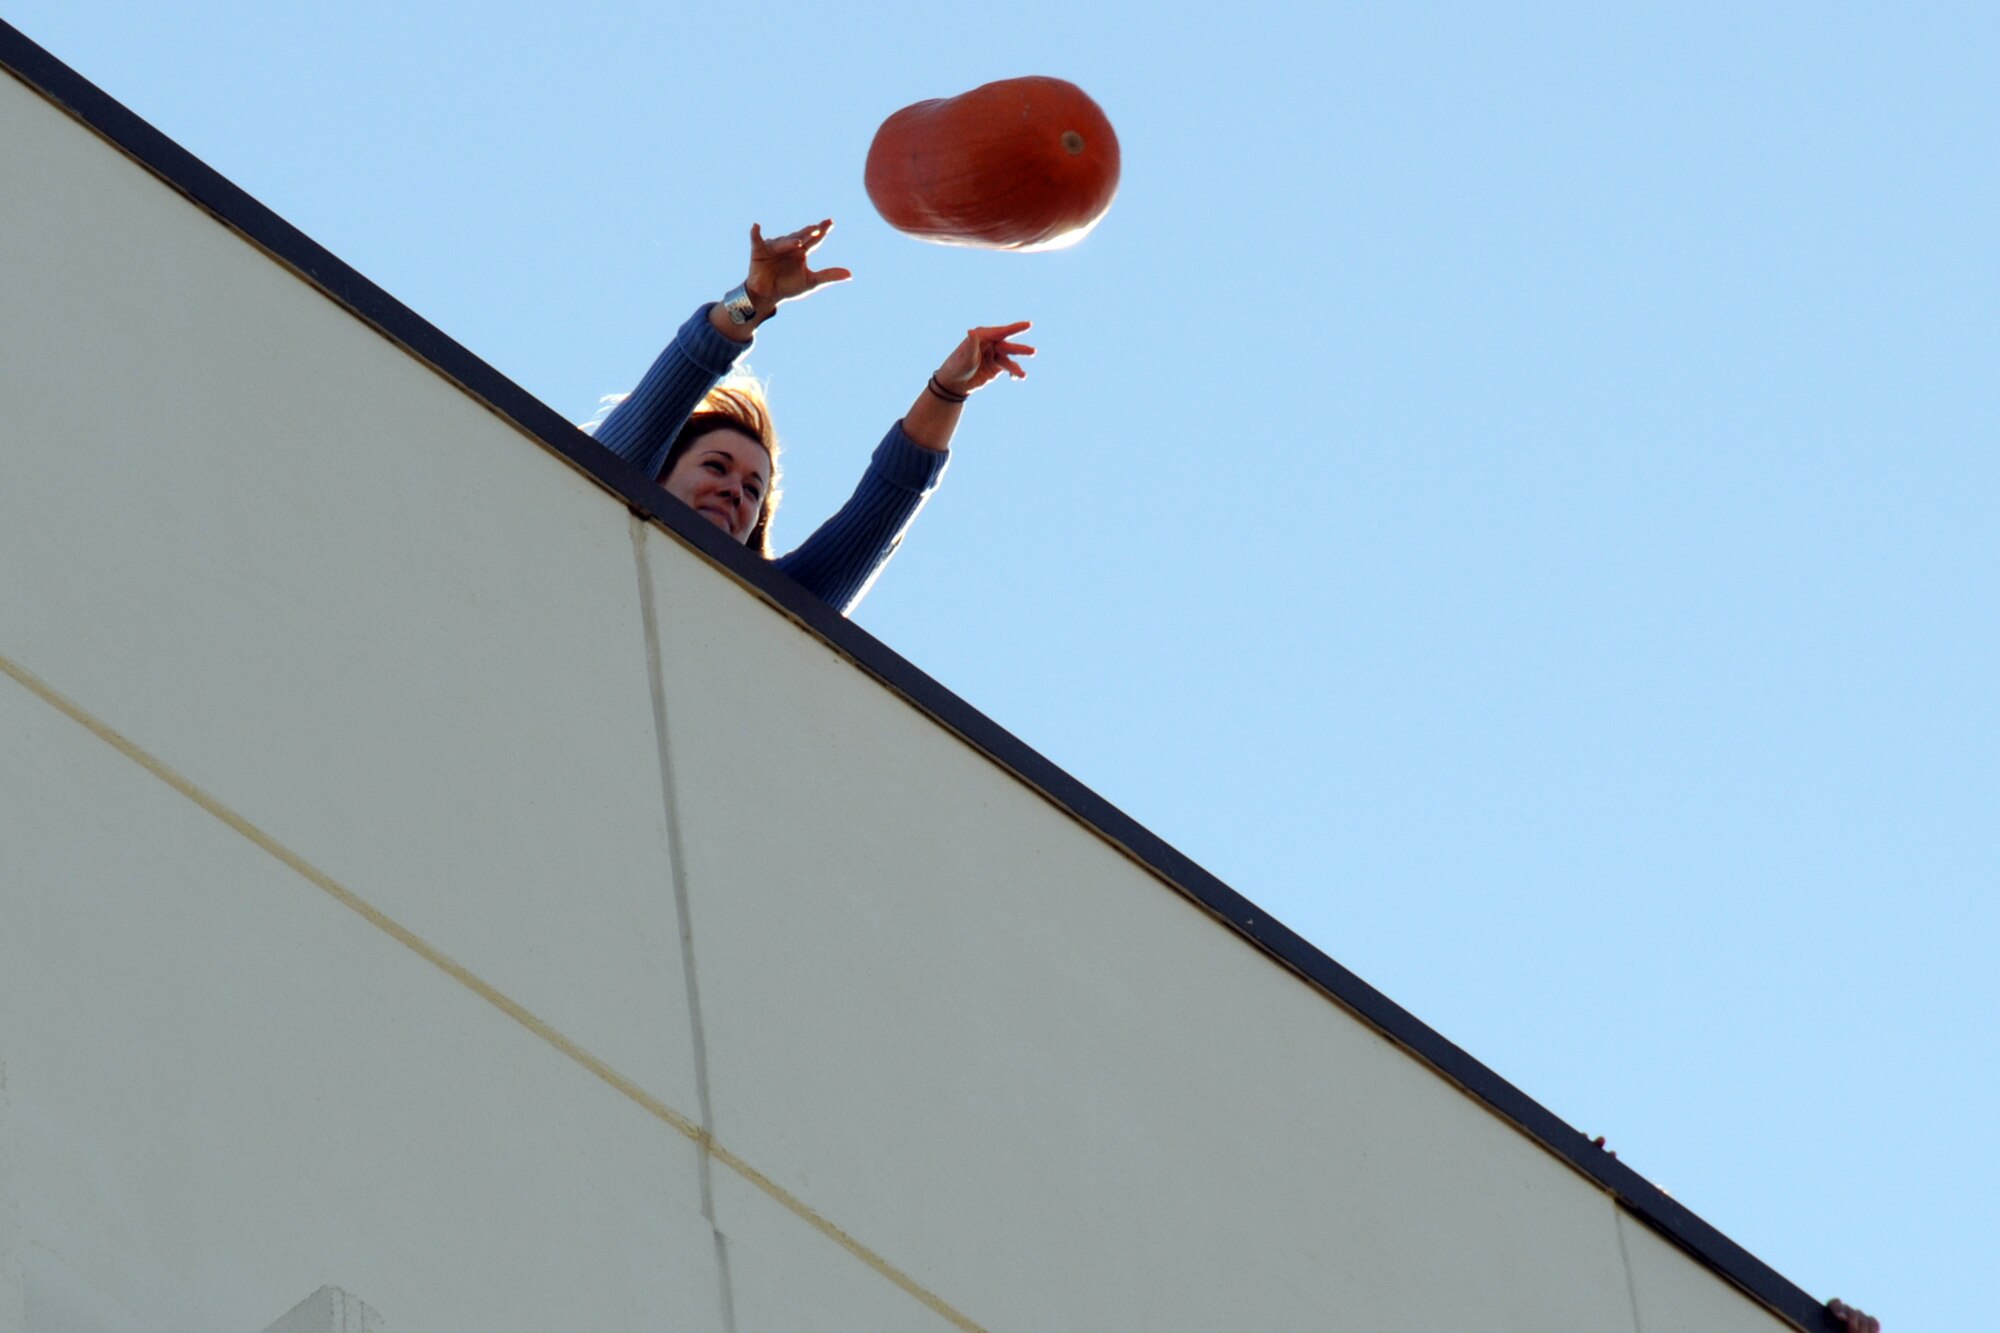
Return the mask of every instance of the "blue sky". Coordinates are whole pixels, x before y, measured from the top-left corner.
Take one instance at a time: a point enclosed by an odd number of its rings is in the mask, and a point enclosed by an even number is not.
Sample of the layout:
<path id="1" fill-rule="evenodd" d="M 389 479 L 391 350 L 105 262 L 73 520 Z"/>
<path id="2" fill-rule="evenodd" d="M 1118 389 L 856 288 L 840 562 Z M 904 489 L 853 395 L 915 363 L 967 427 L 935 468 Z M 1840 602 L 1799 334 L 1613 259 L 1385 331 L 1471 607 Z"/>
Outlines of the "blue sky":
<path id="1" fill-rule="evenodd" d="M 1877 1311 L 1891 1331 L 1981 1327 L 1996 1216 L 2000 879 L 2000 523 L 2000 10 L 1989 4 L 1589 6 L 1581 3 L 1159 6 L 1025 2 L 1000 13 L 931 6 L 394 4 L 0 0 L 0 15 L 573 420 L 634 380 L 685 313 L 742 277 L 747 229 L 838 219 L 823 255 L 858 277 L 786 312 L 755 349 L 790 449 L 780 547 L 838 504 L 878 436 L 968 324 L 1034 319 L 1032 374 L 971 404 L 947 484 L 856 618 L 872 632 L 1590 1135 L 1805 1288 Z M 1077 249 L 1028 257 L 927 247 L 888 230 L 868 208 L 860 168 L 874 126 L 898 106 L 1027 72 L 1071 78 L 1105 106 L 1124 143 L 1125 183 L 1108 220 Z"/>

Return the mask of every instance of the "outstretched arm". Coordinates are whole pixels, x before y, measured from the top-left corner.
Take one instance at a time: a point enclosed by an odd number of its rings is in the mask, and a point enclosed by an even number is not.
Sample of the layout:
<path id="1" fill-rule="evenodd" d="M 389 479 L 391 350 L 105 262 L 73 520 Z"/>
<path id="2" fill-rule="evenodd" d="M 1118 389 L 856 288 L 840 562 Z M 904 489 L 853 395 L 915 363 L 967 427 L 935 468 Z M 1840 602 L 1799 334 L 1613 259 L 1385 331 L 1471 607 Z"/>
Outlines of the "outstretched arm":
<path id="1" fill-rule="evenodd" d="M 1019 380 L 1027 375 L 1016 358 L 1034 355 L 1034 347 L 1011 340 L 1032 326 L 1027 320 L 1009 325 L 972 328 L 927 383 L 902 421 L 903 431 L 921 447 L 937 451 L 947 450 L 968 396 L 1004 374 Z"/>
<path id="2" fill-rule="evenodd" d="M 753 340 L 755 329 L 774 312 L 780 302 L 809 294 L 821 286 L 851 277 L 846 268 L 812 269 L 807 258 L 833 225 L 831 219 L 767 241 L 758 226 L 752 226 L 750 262 L 744 284 L 752 310 L 748 321 L 738 325 L 721 302 L 705 305 L 686 321 L 634 390 L 597 426 L 596 440 L 649 475 L 656 475 L 675 436 L 705 395 L 732 367 Z"/>
<path id="3" fill-rule="evenodd" d="M 949 457 L 947 447 L 969 394 L 1003 374 L 1026 377 L 1017 359 L 1033 354 L 1033 348 L 1011 340 L 1030 325 L 1022 323 L 973 329 L 938 369 L 903 420 L 890 427 L 851 498 L 802 545 L 776 562 L 778 567 L 845 615 L 859 602 L 901 541 L 904 533 L 941 478 Z"/>
<path id="4" fill-rule="evenodd" d="M 709 308 L 711 327 L 733 342 L 749 343 L 757 326 L 769 318 L 783 301 L 805 297 L 822 286 L 848 280 L 852 276 L 848 268 L 811 269 L 809 261 L 811 252 L 825 239 L 834 222 L 830 218 L 768 241 L 762 234 L 760 225 L 752 224 L 749 271 L 742 285 L 751 310 L 733 316 L 723 302 Z"/>

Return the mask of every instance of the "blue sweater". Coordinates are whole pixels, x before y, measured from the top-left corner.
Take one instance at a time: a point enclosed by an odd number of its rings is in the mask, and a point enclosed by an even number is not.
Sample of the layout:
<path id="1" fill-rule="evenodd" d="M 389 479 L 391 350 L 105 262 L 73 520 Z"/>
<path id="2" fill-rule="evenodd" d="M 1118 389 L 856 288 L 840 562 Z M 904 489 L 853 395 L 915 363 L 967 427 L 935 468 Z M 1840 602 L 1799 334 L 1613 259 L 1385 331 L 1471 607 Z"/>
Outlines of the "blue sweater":
<path id="1" fill-rule="evenodd" d="M 908 526 L 941 479 L 949 454 L 920 447 L 908 438 L 898 421 L 889 428 L 851 498 L 799 547 L 774 561 L 777 568 L 845 615 L 856 606 L 897 547 Z M 708 305 L 701 306 L 681 327 L 632 393 L 599 425 L 594 438 L 618 455 L 656 478 L 672 441 L 706 392 L 728 373 L 750 344 L 738 344 L 718 333 L 708 322 Z"/>

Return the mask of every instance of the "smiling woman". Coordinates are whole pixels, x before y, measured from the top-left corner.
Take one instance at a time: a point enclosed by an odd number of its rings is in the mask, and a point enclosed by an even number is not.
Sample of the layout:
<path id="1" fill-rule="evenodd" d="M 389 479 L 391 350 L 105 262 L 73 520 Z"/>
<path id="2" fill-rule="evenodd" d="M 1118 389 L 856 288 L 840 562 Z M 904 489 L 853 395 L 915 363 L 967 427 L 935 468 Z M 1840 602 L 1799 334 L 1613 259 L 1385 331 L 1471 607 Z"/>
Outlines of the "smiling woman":
<path id="1" fill-rule="evenodd" d="M 769 559 L 768 528 L 777 503 L 778 441 L 760 388 L 752 380 L 710 389 L 669 448 L 656 478 L 666 491 L 758 553 Z"/>
<path id="2" fill-rule="evenodd" d="M 622 458 L 647 470 L 665 490 L 739 542 L 770 559 L 769 530 L 777 499 L 777 437 L 761 391 L 753 382 L 721 383 L 781 304 L 852 276 L 845 268 L 811 269 L 808 258 L 833 224 L 828 220 L 768 241 L 753 225 L 748 276 L 721 301 L 701 306 L 683 325 L 638 386 L 599 426 L 595 438 Z M 1013 341 L 1029 324 L 973 328 L 934 372 L 905 415 L 890 427 L 851 498 L 800 547 L 774 561 L 778 568 L 844 614 L 858 603 L 943 475 L 959 417 L 970 395 L 1002 375 L 1025 377 L 1017 358 L 1034 354 L 1032 347 Z"/>

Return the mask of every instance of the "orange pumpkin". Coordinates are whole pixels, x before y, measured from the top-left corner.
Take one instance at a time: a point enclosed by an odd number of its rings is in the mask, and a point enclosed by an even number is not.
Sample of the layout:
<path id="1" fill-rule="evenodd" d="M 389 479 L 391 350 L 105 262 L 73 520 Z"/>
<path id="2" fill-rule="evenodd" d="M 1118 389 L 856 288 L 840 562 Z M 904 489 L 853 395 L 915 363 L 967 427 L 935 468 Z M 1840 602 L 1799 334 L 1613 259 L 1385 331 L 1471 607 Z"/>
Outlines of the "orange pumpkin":
<path id="1" fill-rule="evenodd" d="M 921 102 L 893 113 L 877 131 L 866 158 L 866 192 L 884 220 L 900 231 L 937 243 L 1027 251 L 1059 248 L 1077 243 L 1100 220 L 1113 201 L 1119 181 L 1120 153 L 1117 138 L 1102 110 L 1077 86 L 1059 79 L 1035 76 L 996 81 L 955 97 Z"/>

